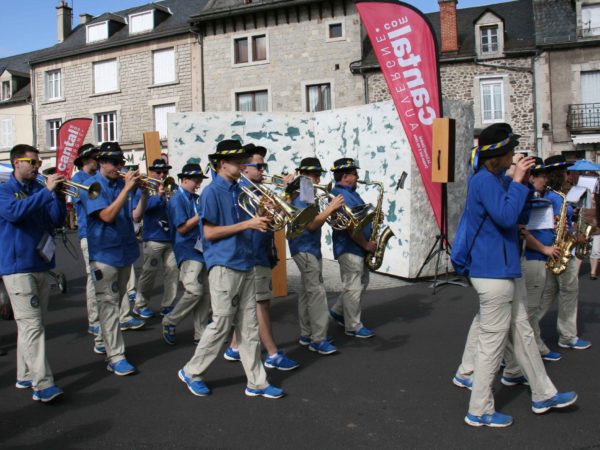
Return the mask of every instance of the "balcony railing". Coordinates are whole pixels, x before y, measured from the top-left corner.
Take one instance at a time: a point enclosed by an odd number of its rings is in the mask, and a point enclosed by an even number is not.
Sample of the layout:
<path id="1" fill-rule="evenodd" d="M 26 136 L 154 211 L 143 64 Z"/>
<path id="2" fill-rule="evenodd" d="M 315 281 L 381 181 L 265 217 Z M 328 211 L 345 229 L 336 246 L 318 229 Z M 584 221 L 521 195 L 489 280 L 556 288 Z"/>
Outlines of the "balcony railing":
<path id="1" fill-rule="evenodd" d="M 569 106 L 567 121 L 567 126 L 571 132 L 582 131 L 595 131 L 600 130 L 600 103 L 590 103 L 586 104 L 573 104 Z"/>

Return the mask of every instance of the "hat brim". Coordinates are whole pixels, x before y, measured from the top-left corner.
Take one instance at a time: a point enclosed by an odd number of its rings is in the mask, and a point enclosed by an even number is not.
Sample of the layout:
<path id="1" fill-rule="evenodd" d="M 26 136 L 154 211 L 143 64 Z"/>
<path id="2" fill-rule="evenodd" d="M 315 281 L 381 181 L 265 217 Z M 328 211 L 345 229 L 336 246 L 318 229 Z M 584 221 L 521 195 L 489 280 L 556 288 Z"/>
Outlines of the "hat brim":
<path id="1" fill-rule="evenodd" d="M 191 175 L 182 173 L 178 173 L 180 174 L 177 174 L 178 178 L 192 178 L 190 179 L 196 178 L 203 179 L 207 179 L 210 178 L 203 174 L 197 174 Z"/>
<path id="2" fill-rule="evenodd" d="M 332 167 L 331 172 L 347 172 L 356 170 L 360 170 L 360 167 L 352 166 L 348 167 L 340 168 L 333 168 Z"/>
<path id="3" fill-rule="evenodd" d="M 208 155 L 209 160 L 219 160 L 228 159 L 243 158 L 247 158 L 248 156 L 245 150 L 244 149 L 240 149 L 238 150 L 233 151 L 230 153 L 220 153 L 218 152 L 211 154 Z"/>
<path id="4" fill-rule="evenodd" d="M 161 170 L 171 170 L 172 168 L 172 166 L 168 165 L 166 166 L 151 166 L 147 169 L 154 171 Z"/>
<path id="5" fill-rule="evenodd" d="M 560 163 L 556 163 L 545 166 L 545 170 L 547 171 L 560 170 L 564 170 L 574 165 L 576 163 L 572 162 L 558 162 Z"/>
<path id="6" fill-rule="evenodd" d="M 300 167 L 296 169 L 296 171 L 301 172 L 301 171 L 304 172 L 321 173 L 322 174 L 327 172 L 327 170 L 325 170 L 322 168 L 306 168 Z"/>

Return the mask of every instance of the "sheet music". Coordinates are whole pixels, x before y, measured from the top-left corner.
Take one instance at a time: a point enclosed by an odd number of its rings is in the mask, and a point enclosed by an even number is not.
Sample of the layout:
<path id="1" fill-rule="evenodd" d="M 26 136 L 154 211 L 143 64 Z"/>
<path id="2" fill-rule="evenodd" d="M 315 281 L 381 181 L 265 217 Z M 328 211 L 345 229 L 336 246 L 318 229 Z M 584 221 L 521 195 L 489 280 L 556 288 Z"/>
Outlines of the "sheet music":
<path id="1" fill-rule="evenodd" d="M 579 187 L 583 187 L 590 190 L 592 192 L 594 192 L 598 181 L 598 177 L 586 176 L 580 176 L 578 180 L 577 185 Z"/>
<path id="2" fill-rule="evenodd" d="M 578 203 L 583 195 L 587 192 L 587 188 L 582 186 L 577 185 L 572 187 L 567 194 L 566 200 L 570 203 Z"/>
<path id="3" fill-rule="evenodd" d="M 545 206 L 536 207 L 531 209 L 529 221 L 526 227 L 527 230 L 535 230 L 550 229 L 554 229 L 554 218 L 553 209 L 551 205 L 543 205 Z"/>

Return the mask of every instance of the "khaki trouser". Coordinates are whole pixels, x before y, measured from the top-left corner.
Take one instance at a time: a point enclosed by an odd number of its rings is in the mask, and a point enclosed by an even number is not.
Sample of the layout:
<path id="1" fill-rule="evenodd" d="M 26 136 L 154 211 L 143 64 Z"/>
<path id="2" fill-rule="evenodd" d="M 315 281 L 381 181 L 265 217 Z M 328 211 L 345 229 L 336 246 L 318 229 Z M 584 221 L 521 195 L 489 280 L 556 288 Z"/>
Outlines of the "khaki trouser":
<path id="1" fill-rule="evenodd" d="M 124 323 L 134 318 L 131 312 L 131 305 L 129 300 L 128 293 L 132 291 L 136 291 L 136 279 L 135 270 L 133 265 L 130 265 L 129 273 L 127 281 L 125 294 L 122 297 L 120 305 L 119 319 L 120 323 Z"/>
<path id="2" fill-rule="evenodd" d="M 309 336 L 313 342 L 320 342 L 326 339 L 327 330 L 329 321 L 327 300 L 325 288 L 323 284 L 322 269 L 322 260 L 310 253 L 301 252 L 293 256 L 293 258 L 301 274 L 301 283 L 298 294 L 298 308 L 300 331 L 300 336 Z"/>
<path id="3" fill-rule="evenodd" d="M 0 277 L 0 306 L 7 305 L 10 301 L 4 284 L 2 280 L 2 277 Z"/>
<path id="4" fill-rule="evenodd" d="M 342 285 L 342 289 L 332 309 L 336 314 L 343 315 L 345 323 L 345 327 L 346 331 L 354 332 L 363 327 L 361 320 L 361 294 L 367 287 L 369 283 L 369 271 L 366 266 L 364 258 L 350 253 L 344 253 L 338 257 Z"/>
<path id="5" fill-rule="evenodd" d="M 477 339 L 474 368 L 473 383 L 469 407 L 469 412 L 474 415 L 494 414 L 495 410 L 492 392 L 492 384 L 508 342 L 510 332 L 512 336 L 514 357 L 529 382 L 532 394 L 532 401 L 542 401 L 550 398 L 558 392 L 547 375 L 527 316 L 526 303 L 526 289 L 523 279 L 493 279 L 471 278 L 471 282 L 479 295 L 480 309 L 475 319 L 479 326 L 469 332 L 470 339 Z M 471 350 L 474 346 L 467 344 Z"/>
<path id="6" fill-rule="evenodd" d="M 98 305 L 99 319 L 103 338 L 107 354 L 107 361 L 114 363 L 125 358 L 125 346 L 119 324 L 120 319 L 119 315 L 122 308 L 123 298 L 127 292 L 127 284 L 131 274 L 131 266 L 121 267 L 115 267 L 96 261 L 91 261 L 91 266 Z"/>
<path id="7" fill-rule="evenodd" d="M 272 269 L 269 267 L 257 265 L 254 269 L 254 274 L 256 294 L 256 302 L 270 300 L 274 299 L 272 289 Z"/>
<path id="8" fill-rule="evenodd" d="M 187 375 L 196 379 L 200 379 L 214 360 L 219 356 L 233 325 L 235 329 L 235 333 L 241 360 L 247 379 L 247 386 L 254 389 L 264 389 L 268 384 L 265 370 L 262 364 L 256 312 L 256 297 L 254 277 L 254 271 L 242 272 L 220 266 L 214 266 L 209 273 L 209 280 L 213 318 L 213 322 L 208 325 L 197 346 L 194 355 L 184 368 Z"/>
<path id="9" fill-rule="evenodd" d="M 528 305 L 527 309 L 529 321 L 534 333 L 539 350 L 543 356 L 551 351 L 542 340 L 541 335 L 540 327 L 542 299 L 548 271 L 545 266 L 547 262 L 540 260 L 524 260 L 522 263 L 522 269 L 527 291 L 527 297 Z"/>
<path id="10" fill-rule="evenodd" d="M 551 271 L 547 271 L 546 281 L 542 298 L 539 315 L 541 321 L 558 296 L 558 313 L 557 328 L 559 335 L 559 342 L 565 344 L 571 343 L 578 339 L 577 328 L 578 286 L 578 272 L 575 258 L 571 258 L 565 271 L 559 275 L 555 275 Z"/>
<path id="11" fill-rule="evenodd" d="M 194 339 L 199 341 L 206 327 L 210 310 L 210 295 L 208 277 L 204 263 L 192 260 L 186 260 L 181 263 L 180 272 L 180 279 L 184 287 L 184 293 L 171 312 L 164 317 L 162 322 L 163 326 L 171 325 L 176 326 L 192 312 L 194 325 Z"/>
<path id="12" fill-rule="evenodd" d="M 141 309 L 148 306 L 148 301 L 160 264 L 162 264 L 161 278 L 163 279 L 163 296 L 161 302 L 161 308 L 172 306 L 176 298 L 179 272 L 172 247 L 169 242 L 146 241 L 143 244 L 143 267 L 138 282 L 138 290 L 135 304 L 136 308 Z"/>
<path id="13" fill-rule="evenodd" d="M 86 299 L 88 318 L 88 326 L 99 326 L 98 309 L 94 284 L 91 273 L 88 244 L 87 238 L 83 238 L 79 241 L 84 259 L 86 274 Z M 101 333 L 100 333 L 94 337 L 95 344 L 100 347 L 104 345 L 103 342 Z"/>
<path id="14" fill-rule="evenodd" d="M 46 357 L 44 319 L 47 310 L 49 295 L 49 281 L 47 272 L 38 272 L 36 273 L 21 273 L 3 276 L 4 281 L 11 303 L 18 332 L 17 341 L 17 380 L 24 381 L 31 380 L 34 388 L 38 390 L 44 389 L 54 385 L 54 379 Z"/>

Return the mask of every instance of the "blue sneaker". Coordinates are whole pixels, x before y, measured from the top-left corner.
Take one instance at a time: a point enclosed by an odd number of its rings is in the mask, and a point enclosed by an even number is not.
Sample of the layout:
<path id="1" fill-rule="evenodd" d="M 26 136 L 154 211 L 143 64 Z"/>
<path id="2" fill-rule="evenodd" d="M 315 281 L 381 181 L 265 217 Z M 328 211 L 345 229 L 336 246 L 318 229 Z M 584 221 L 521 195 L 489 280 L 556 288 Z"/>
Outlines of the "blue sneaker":
<path id="1" fill-rule="evenodd" d="M 338 351 L 337 347 L 333 345 L 326 340 L 316 343 L 310 343 L 308 347 L 309 350 L 317 353 L 323 355 L 329 355 L 334 353 Z"/>
<path id="2" fill-rule="evenodd" d="M 461 378 L 457 376 L 454 376 L 452 380 L 453 384 L 458 387 L 467 389 L 472 390 L 472 384 L 473 382 L 471 378 Z"/>
<path id="3" fill-rule="evenodd" d="M 135 318 L 132 318 L 126 322 L 120 323 L 120 329 L 121 331 L 134 330 L 141 328 L 146 324 L 143 320 Z"/>
<path id="4" fill-rule="evenodd" d="M 114 373 L 119 376 L 124 376 L 129 375 L 136 372 L 136 368 L 132 365 L 125 359 L 121 359 L 115 363 L 109 363 L 107 366 L 107 370 Z"/>
<path id="5" fill-rule="evenodd" d="M 496 412 L 492 414 L 479 416 L 472 415 L 471 413 L 467 413 L 464 419 L 465 423 L 471 426 L 478 427 L 485 426 L 497 428 L 502 428 L 510 426 L 514 422 L 511 416 L 503 414 Z"/>
<path id="6" fill-rule="evenodd" d="M 524 376 L 516 377 L 510 377 L 502 376 L 501 379 L 501 383 L 506 386 L 513 387 L 513 386 L 522 385 L 529 386 L 528 380 Z"/>
<path id="7" fill-rule="evenodd" d="M 336 313 L 331 309 L 329 311 L 330 316 L 339 326 L 344 327 L 345 327 L 345 320 L 343 316 Z"/>
<path id="8" fill-rule="evenodd" d="M 578 338 L 574 341 L 569 343 L 563 343 L 559 342 L 558 345 L 563 348 L 568 348 L 572 349 L 581 350 L 587 349 L 591 347 L 591 343 L 592 342 Z"/>
<path id="9" fill-rule="evenodd" d="M 141 309 L 134 307 L 132 310 L 133 313 L 137 315 L 143 319 L 149 319 L 154 317 L 155 316 L 155 312 L 149 308 L 145 307 Z"/>
<path id="10" fill-rule="evenodd" d="M 106 349 L 104 345 L 99 344 L 95 344 L 93 349 L 94 353 L 102 355 L 105 355 L 106 353 Z"/>
<path id="11" fill-rule="evenodd" d="M 169 306 L 167 307 L 163 307 L 161 310 L 160 314 L 163 316 L 168 315 L 174 308 L 173 306 Z"/>
<path id="12" fill-rule="evenodd" d="M 63 391 L 55 385 L 44 389 L 38 390 L 34 390 L 33 394 L 32 399 L 36 401 L 41 401 L 42 403 L 46 403 L 51 401 L 57 397 L 63 394 Z"/>
<path id="13" fill-rule="evenodd" d="M 163 328 L 163 338 L 166 343 L 170 345 L 175 345 L 176 343 L 176 331 L 175 333 L 176 327 L 173 325 L 164 325 Z"/>
<path id="14" fill-rule="evenodd" d="M 135 290 L 133 290 L 129 292 L 128 291 L 127 295 L 130 302 L 135 302 L 135 301 L 137 297 L 137 291 Z"/>
<path id="15" fill-rule="evenodd" d="M 238 350 L 231 348 L 229 345 L 223 355 L 224 359 L 225 359 L 229 361 L 239 361 L 241 360 L 240 355 Z"/>
<path id="16" fill-rule="evenodd" d="M 375 336 L 375 333 L 371 330 L 365 327 L 361 327 L 358 331 L 345 331 L 346 335 L 364 339 L 370 338 Z"/>
<path id="17" fill-rule="evenodd" d="M 211 390 L 208 387 L 203 381 L 199 380 L 194 380 L 190 378 L 185 374 L 184 369 L 180 369 L 178 373 L 180 380 L 186 384 L 188 388 L 191 393 L 197 396 L 206 396 L 211 394 Z"/>
<path id="18" fill-rule="evenodd" d="M 299 336 L 298 343 L 303 346 L 308 346 L 312 341 L 310 337 L 311 336 L 301 336 L 303 335 Z M 333 337 L 331 336 L 326 336 L 325 341 L 326 341 L 331 344 L 333 344 Z"/>
<path id="19" fill-rule="evenodd" d="M 551 351 L 541 356 L 543 360 L 548 361 L 553 361 L 553 362 L 561 360 L 562 356 L 560 353 Z"/>
<path id="20" fill-rule="evenodd" d="M 261 396 L 266 398 L 277 399 L 283 397 L 285 394 L 283 390 L 279 388 L 270 385 L 265 388 L 261 389 L 254 389 L 247 387 L 245 390 L 245 395 L 251 397 Z"/>
<path id="21" fill-rule="evenodd" d="M 88 328 L 88 333 L 92 335 L 98 336 L 101 332 L 101 330 L 100 325 L 94 325 L 96 326 L 90 325 Z"/>
<path id="22" fill-rule="evenodd" d="M 34 387 L 31 380 L 17 380 L 15 384 L 15 387 L 18 389 L 26 389 Z"/>
<path id="23" fill-rule="evenodd" d="M 287 357 L 282 351 L 278 351 L 276 355 L 272 357 L 270 356 L 267 357 L 264 364 L 268 368 L 274 368 L 283 371 L 289 371 L 299 367 L 299 363 Z"/>
<path id="24" fill-rule="evenodd" d="M 537 414 L 541 414 L 547 411 L 552 408 L 563 408 L 571 405 L 575 403 L 577 399 L 577 393 L 570 391 L 572 392 L 558 393 L 550 399 L 544 401 L 532 402 L 532 411 Z"/>

